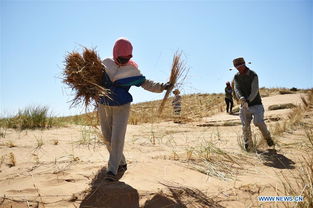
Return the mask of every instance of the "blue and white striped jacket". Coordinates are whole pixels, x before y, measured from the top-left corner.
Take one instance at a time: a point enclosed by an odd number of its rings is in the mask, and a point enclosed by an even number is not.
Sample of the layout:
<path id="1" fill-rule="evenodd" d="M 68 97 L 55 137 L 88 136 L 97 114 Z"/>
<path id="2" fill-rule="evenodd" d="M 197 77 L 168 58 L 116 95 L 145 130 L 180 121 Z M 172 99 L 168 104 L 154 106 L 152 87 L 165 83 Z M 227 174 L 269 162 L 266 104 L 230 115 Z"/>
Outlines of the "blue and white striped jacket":
<path id="1" fill-rule="evenodd" d="M 113 59 L 109 58 L 102 60 L 106 71 L 103 76 L 102 81 L 102 86 L 110 90 L 110 98 L 104 96 L 100 97 L 100 103 L 105 105 L 114 106 L 122 105 L 134 101 L 129 91 L 131 86 L 140 86 L 145 82 L 145 78 L 135 66 L 131 65 L 120 66 L 115 63 Z"/>

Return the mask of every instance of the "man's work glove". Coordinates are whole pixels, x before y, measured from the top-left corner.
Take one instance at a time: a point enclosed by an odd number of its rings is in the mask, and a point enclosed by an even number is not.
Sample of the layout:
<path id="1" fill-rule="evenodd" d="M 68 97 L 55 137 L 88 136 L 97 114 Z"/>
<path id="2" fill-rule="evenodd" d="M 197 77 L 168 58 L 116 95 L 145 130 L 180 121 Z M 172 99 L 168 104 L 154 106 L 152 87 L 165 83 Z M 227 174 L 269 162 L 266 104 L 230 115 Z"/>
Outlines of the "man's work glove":
<path id="1" fill-rule="evenodd" d="M 166 82 L 168 83 L 163 84 L 163 89 L 166 90 L 173 88 L 173 84 L 170 83 L 170 82 Z"/>

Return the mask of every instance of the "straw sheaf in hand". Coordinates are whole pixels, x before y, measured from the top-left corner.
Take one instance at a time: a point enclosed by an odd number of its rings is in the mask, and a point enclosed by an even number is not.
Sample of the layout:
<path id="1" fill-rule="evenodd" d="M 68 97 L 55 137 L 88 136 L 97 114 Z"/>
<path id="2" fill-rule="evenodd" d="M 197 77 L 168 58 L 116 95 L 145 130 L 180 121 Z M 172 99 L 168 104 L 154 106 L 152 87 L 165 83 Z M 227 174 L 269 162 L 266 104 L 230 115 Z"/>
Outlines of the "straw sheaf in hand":
<path id="1" fill-rule="evenodd" d="M 109 97 L 109 90 L 102 87 L 101 84 L 102 77 L 105 69 L 100 59 L 95 51 L 91 49 L 84 48 L 82 55 L 76 52 L 69 53 L 65 60 L 65 68 L 63 74 L 63 82 L 67 84 L 75 93 L 75 97 L 72 101 L 71 107 L 75 106 L 82 103 L 84 104 L 86 108 L 92 103 L 98 99 L 100 95 Z"/>
<path id="2" fill-rule="evenodd" d="M 167 90 L 166 92 L 159 108 L 159 114 L 160 116 L 162 112 L 165 104 L 170 94 L 174 87 L 177 87 L 178 83 L 184 79 L 185 79 L 187 73 L 187 69 L 184 63 L 181 59 L 182 52 L 177 52 L 174 54 L 173 61 L 170 75 L 169 82 L 172 87 L 168 89 Z"/>

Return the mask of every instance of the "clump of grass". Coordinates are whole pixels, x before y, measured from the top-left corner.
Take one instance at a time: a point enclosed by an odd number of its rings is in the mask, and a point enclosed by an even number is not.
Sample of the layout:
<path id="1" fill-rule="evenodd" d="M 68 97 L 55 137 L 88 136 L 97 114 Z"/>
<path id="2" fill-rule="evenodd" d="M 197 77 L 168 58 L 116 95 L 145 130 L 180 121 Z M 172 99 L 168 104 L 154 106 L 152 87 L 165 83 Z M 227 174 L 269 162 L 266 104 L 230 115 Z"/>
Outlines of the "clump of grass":
<path id="1" fill-rule="evenodd" d="M 56 118 L 57 122 L 62 126 L 62 125 L 64 126 L 74 124 L 72 125 L 90 126 L 95 126 L 99 124 L 98 114 L 97 116 L 96 112 L 90 112 L 84 114 L 71 116 L 61 117 Z"/>
<path id="2" fill-rule="evenodd" d="M 302 161 L 301 165 L 297 170 L 295 174 L 294 174 L 290 172 L 291 176 L 288 177 L 286 174 L 281 173 L 281 175 L 279 175 L 280 180 L 283 187 L 280 191 L 281 192 L 287 196 L 301 196 L 303 197 L 303 201 L 297 202 L 296 207 L 306 208 L 310 208 L 313 207 L 313 159 L 312 155 L 306 157 L 302 157 Z M 285 204 L 286 207 L 289 207 L 288 204 Z"/>
<path id="3" fill-rule="evenodd" d="M 274 125 L 270 127 L 272 135 L 279 136 L 283 134 L 285 131 L 286 133 L 287 128 L 289 124 L 288 125 L 288 121 L 284 121 L 282 122 L 278 122 L 274 124 Z"/>
<path id="4" fill-rule="evenodd" d="M 305 134 L 308 139 L 309 143 L 309 145 L 308 145 L 311 150 L 313 150 L 313 130 L 311 129 L 305 129 Z"/>
<path id="5" fill-rule="evenodd" d="M 27 108 L 23 110 L 20 110 L 18 113 L 17 119 L 20 126 L 18 127 L 21 129 L 25 129 L 44 128 L 49 127 L 51 126 L 46 126 L 50 124 L 48 117 L 48 109 L 47 107 L 43 107 L 37 106 L 38 107 L 33 107 Z"/>
<path id="6" fill-rule="evenodd" d="M 186 155 L 187 161 L 193 160 L 193 155 L 195 154 L 194 151 L 195 153 L 195 148 L 193 147 L 189 147 L 187 148 L 186 149 Z"/>
<path id="7" fill-rule="evenodd" d="M 188 95 L 182 95 L 182 103 L 181 122 L 190 122 L 199 120 L 204 117 L 210 116 L 220 112 L 221 106 L 224 106 L 224 94 L 192 94 Z M 168 101 L 164 106 L 162 115 L 158 116 L 158 108 L 161 104 L 161 100 L 133 104 L 131 110 L 130 114 L 129 123 L 135 125 L 145 123 L 154 123 L 164 121 L 171 121 L 175 119 L 175 116 L 173 115 L 171 103 L 173 98 L 169 96 Z"/>
<path id="8" fill-rule="evenodd" d="M 302 196 L 304 201 L 300 201 L 293 207 L 309 208 L 313 207 L 313 145 L 313 132 L 310 127 L 302 126 L 301 122 L 304 116 L 305 112 L 310 109 L 313 103 L 313 89 L 309 90 L 306 98 L 302 97 L 302 101 L 303 105 L 298 106 L 288 115 L 288 119 L 285 123 L 285 127 L 279 127 L 283 129 L 278 132 L 283 132 L 287 129 L 291 129 L 295 127 L 300 126 L 304 127 L 305 135 L 308 140 L 308 147 L 306 156 L 302 156 L 301 160 L 300 165 L 295 171 L 290 171 L 287 173 L 281 173 L 278 176 L 281 182 L 283 188 L 278 191 L 287 196 Z M 284 203 L 284 207 L 289 207 L 291 204 Z"/>
<path id="9" fill-rule="evenodd" d="M 145 202 L 144 207 L 157 207 L 154 205 L 158 204 L 163 206 L 158 206 L 163 208 L 168 207 L 182 207 L 180 208 L 191 207 L 197 208 L 204 207 L 217 208 L 221 208 L 224 206 L 221 206 L 216 198 L 217 197 L 211 197 L 199 190 L 198 189 L 185 187 L 178 184 L 171 185 L 162 183 L 160 183 L 168 189 L 168 191 L 164 192 L 162 190 L 157 193 L 153 195 L 153 197 Z"/>
<path id="10" fill-rule="evenodd" d="M 253 153 L 257 152 L 257 150 L 261 143 L 260 135 L 255 133 L 251 132 L 252 136 L 251 135 L 252 142 L 250 147 L 249 152 Z M 240 148 L 243 152 L 247 152 L 246 151 L 244 148 L 244 143 L 243 136 L 238 134 L 237 137 L 237 142 Z"/>
<path id="11" fill-rule="evenodd" d="M 2 155 L 0 158 L 0 169 L 3 163 L 4 163 L 5 157 Z"/>
<path id="12" fill-rule="evenodd" d="M 71 161 L 74 162 L 80 161 L 80 158 L 76 156 L 72 155 L 71 156 Z"/>
<path id="13" fill-rule="evenodd" d="M 234 154 L 229 154 L 217 147 L 211 142 L 208 141 L 196 147 L 190 147 L 186 148 L 186 155 L 180 155 L 175 152 L 172 159 L 177 160 L 188 161 L 194 169 L 200 172 L 210 176 L 217 177 L 223 180 L 227 180 L 232 178 L 234 176 L 234 172 L 242 168 L 238 161 L 243 161 L 245 157 L 241 155 L 241 156 Z"/>
<path id="14" fill-rule="evenodd" d="M 15 166 L 16 164 L 16 159 L 14 153 L 10 152 L 8 156 L 8 159 L 7 164 L 10 168 Z"/>
<path id="15" fill-rule="evenodd" d="M 207 175 L 214 176 L 218 177 L 224 180 L 226 180 L 233 177 L 235 171 L 241 169 L 241 166 L 239 162 L 244 160 L 244 156 L 239 156 L 235 154 L 230 154 L 217 147 L 212 143 L 208 141 L 207 145 L 203 146 L 202 147 L 198 153 L 198 158 L 199 156 L 201 161 L 202 159 L 204 165 L 202 169 Z"/>
<path id="16" fill-rule="evenodd" d="M 313 89 L 310 89 L 307 94 L 307 102 L 310 104 L 308 105 L 312 105 L 313 103 Z"/>
<path id="17" fill-rule="evenodd" d="M 41 138 L 36 138 L 36 145 L 35 149 L 40 149 L 44 144 L 43 139 Z"/>
<path id="18" fill-rule="evenodd" d="M 7 146 L 10 148 L 16 147 L 16 146 L 11 140 L 7 142 L 6 145 Z"/>
<path id="19" fill-rule="evenodd" d="M 289 125 L 291 128 L 299 124 L 303 117 L 305 112 L 305 108 L 303 108 L 300 106 L 297 108 L 296 108 L 288 114 L 289 124 Z"/>
<path id="20" fill-rule="evenodd" d="M 100 139 L 99 138 L 101 137 L 101 133 L 97 131 L 99 131 L 99 130 L 90 126 L 83 126 L 81 130 L 81 138 L 78 142 L 79 145 L 88 145 L 88 146 L 93 144 L 94 146 L 96 143 L 100 143 Z"/>
<path id="21" fill-rule="evenodd" d="M 55 123 L 55 121 L 53 117 L 48 115 L 48 107 L 44 106 L 34 106 L 30 107 L 26 107 L 24 110 L 19 110 L 16 116 L 9 118 L 5 118 L 0 120 L 0 126 L 4 128 L 12 128 L 21 130 L 30 129 L 34 129 L 38 128 L 42 129 L 47 128 L 51 128 Z"/>
<path id="22" fill-rule="evenodd" d="M 58 145 L 59 144 L 59 140 L 55 139 L 52 141 L 53 145 Z"/>
<path id="23" fill-rule="evenodd" d="M 301 99 L 303 104 L 305 108 L 309 107 L 309 103 L 306 101 L 305 97 L 301 96 Z"/>
<path id="24" fill-rule="evenodd" d="M 7 127 L 0 127 L 0 138 L 5 138 L 6 136 Z"/>
<path id="25" fill-rule="evenodd" d="M 310 107 L 313 103 L 313 90 L 309 90 L 307 94 L 307 99 L 306 99 L 303 97 L 301 97 L 302 101 L 302 105 L 300 104 L 293 108 L 293 110 L 287 115 L 288 119 L 281 122 L 277 122 L 274 126 L 271 126 L 271 131 L 273 135 L 277 135 L 277 136 L 281 135 L 285 132 L 289 130 L 289 131 L 293 129 L 298 126 L 303 118 L 305 113 Z"/>

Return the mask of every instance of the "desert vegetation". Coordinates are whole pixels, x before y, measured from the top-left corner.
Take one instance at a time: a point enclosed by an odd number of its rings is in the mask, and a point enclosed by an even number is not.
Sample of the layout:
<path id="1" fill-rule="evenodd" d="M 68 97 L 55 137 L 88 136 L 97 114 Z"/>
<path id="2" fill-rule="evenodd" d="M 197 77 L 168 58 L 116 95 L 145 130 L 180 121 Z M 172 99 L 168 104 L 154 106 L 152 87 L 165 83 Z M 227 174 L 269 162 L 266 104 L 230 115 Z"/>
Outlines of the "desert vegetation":
<path id="1" fill-rule="evenodd" d="M 97 114 L 93 112 L 75 116 L 57 117 L 50 115 L 47 107 L 33 107 L 21 110 L 15 116 L 0 119 L 0 136 L 0 183 L 3 195 L 0 199 L 0 207 L 58 207 L 84 207 L 96 207 L 103 201 L 101 197 L 108 196 L 107 204 L 113 203 L 114 199 L 109 193 L 116 195 L 127 204 L 136 201 L 136 207 L 196 207 L 312 207 L 313 185 L 313 127 L 312 123 L 313 113 L 313 90 L 266 89 L 262 87 L 261 94 L 267 95 L 263 98 L 297 95 L 298 99 L 296 103 L 287 98 L 287 102 L 271 103 L 267 106 L 278 105 L 278 109 L 265 108 L 268 115 L 265 119 L 277 144 L 275 149 L 269 149 L 256 128 L 252 126 L 254 145 L 250 153 L 243 151 L 241 141 L 241 125 L 237 114 L 229 115 L 224 112 L 224 94 L 201 94 L 183 95 L 181 123 L 174 123 L 175 118 L 172 113 L 171 96 L 165 103 L 162 114 L 158 117 L 158 109 L 161 101 L 156 101 L 133 104 L 129 121 L 125 144 L 125 153 L 129 169 L 118 183 L 107 186 L 101 182 L 101 177 L 105 172 L 105 165 L 108 158 L 99 127 Z M 304 201 L 294 202 L 259 202 L 256 197 L 265 195 L 278 196 L 302 196 Z M 60 195 L 60 190 L 65 193 Z"/>
<path id="2" fill-rule="evenodd" d="M 22 130 L 27 129 L 34 129 L 38 128 L 41 129 L 50 128 L 55 125 L 57 125 L 54 118 L 50 115 L 49 116 L 49 111 L 48 107 L 44 106 L 30 106 L 32 107 L 27 107 L 23 110 L 19 110 L 17 114 L 14 116 L 7 118 L 1 118 L 0 121 L 0 127 L 2 131 L 1 135 L 3 135 L 6 128 L 10 128 Z"/>

